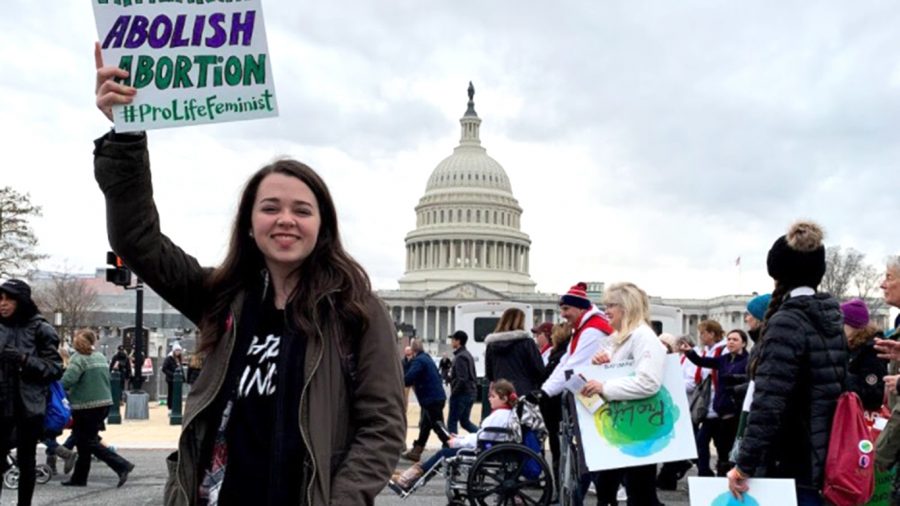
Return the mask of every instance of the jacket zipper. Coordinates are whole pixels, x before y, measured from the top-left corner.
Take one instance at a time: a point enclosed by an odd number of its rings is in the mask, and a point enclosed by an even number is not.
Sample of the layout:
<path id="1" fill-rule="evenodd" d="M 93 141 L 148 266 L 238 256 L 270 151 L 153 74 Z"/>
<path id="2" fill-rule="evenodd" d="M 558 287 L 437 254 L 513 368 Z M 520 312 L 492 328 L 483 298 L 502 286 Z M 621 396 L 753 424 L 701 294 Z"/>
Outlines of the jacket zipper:
<path id="1" fill-rule="evenodd" d="M 184 427 L 182 435 L 179 439 L 179 450 L 181 445 L 181 439 L 188 430 L 198 414 L 207 408 L 217 396 L 225 380 L 230 362 L 234 344 L 236 340 L 237 322 L 235 315 L 234 307 L 232 307 L 229 313 L 232 321 L 232 337 L 231 342 L 227 345 L 226 356 L 226 360 L 221 378 L 212 390 L 215 393 L 209 397 L 198 409 L 194 410 L 190 417 L 185 420 Z M 176 483 L 179 489 L 187 500 L 189 505 L 192 501 L 192 497 L 187 491 L 181 479 L 183 466 L 183 459 L 179 457 L 176 467 Z"/>
<path id="2" fill-rule="evenodd" d="M 305 381 L 301 392 L 300 405 L 298 408 L 301 412 L 299 418 L 299 427 L 301 435 L 306 446 L 310 461 L 312 465 L 312 472 L 307 488 L 307 505 L 312 506 L 312 496 L 311 491 L 317 475 L 317 466 L 315 456 L 310 442 L 303 426 L 302 408 L 307 391 L 312 378 L 315 374 L 319 367 L 324 354 L 325 346 L 324 339 L 322 339 L 319 352 L 314 366 L 309 376 L 309 380 Z M 316 330 L 320 337 L 323 335 L 317 319 L 313 315 L 313 319 Z M 317 298 L 315 306 L 325 297 L 338 291 L 334 290 L 324 294 Z"/>

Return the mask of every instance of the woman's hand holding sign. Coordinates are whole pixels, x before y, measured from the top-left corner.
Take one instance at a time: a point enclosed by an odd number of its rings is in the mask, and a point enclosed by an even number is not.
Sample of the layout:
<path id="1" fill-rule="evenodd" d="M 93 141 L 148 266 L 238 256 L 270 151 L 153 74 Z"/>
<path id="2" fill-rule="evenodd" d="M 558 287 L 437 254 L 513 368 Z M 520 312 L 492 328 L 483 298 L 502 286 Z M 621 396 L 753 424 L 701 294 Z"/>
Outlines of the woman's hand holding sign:
<path id="1" fill-rule="evenodd" d="M 602 395 L 603 391 L 603 383 L 599 381 L 595 380 L 589 380 L 582 389 L 580 393 L 585 396 L 588 397 L 595 395 Z"/>
<path id="2" fill-rule="evenodd" d="M 98 108 L 111 121 L 113 121 L 112 110 L 112 105 L 119 105 L 128 104 L 132 102 L 137 90 L 133 87 L 117 83 L 114 79 L 119 78 L 124 79 L 129 76 L 128 71 L 114 66 L 104 66 L 102 55 L 99 43 L 95 43 L 95 63 L 97 75 L 96 76 L 96 104 Z"/>

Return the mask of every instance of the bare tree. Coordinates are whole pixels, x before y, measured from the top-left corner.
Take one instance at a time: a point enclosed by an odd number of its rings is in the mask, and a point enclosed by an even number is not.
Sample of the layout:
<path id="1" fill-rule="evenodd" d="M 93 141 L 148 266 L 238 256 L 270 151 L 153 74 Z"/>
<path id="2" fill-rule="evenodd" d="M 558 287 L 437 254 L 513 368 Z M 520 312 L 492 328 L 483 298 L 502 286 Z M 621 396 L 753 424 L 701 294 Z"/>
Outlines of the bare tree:
<path id="1" fill-rule="evenodd" d="M 33 205 L 28 194 L 22 194 L 7 186 L 0 188 L 0 277 L 9 277 L 22 274 L 29 270 L 37 261 L 47 257 L 36 252 L 37 239 L 29 223 L 30 219 L 41 215 L 41 206 Z"/>
<path id="2" fill-rule="evenodd" d="M 55 313 L 61 313 L 63 326 L 69 336 L 76 329 L 86 326 L 88 322 L 88 314 L 99 309 L 98 293 L 82 279 L 68 272 L 52 274 L 49 280 L 40 283 L 35 287 L 34 300 L 47 317 Z"/>
<path id="3" fill-rule="evenodd" d="M 844 251 L 838 245 L 826 248 L 826 271 L 819 288 L 825 292 L 829 293 L 839 300 L 843 300 L 850 296 L 850 291 L 854 284 L 855 279 L 866 265 L 864 261 L 865 255 L 851 248 Z"/>
<path id="4" fill-rule="evenodd" d="M 866 301 L 871 314 L 876 314 L 884 305 L 884 299 L 880 289 L 881 284 L 883 280 L 883 273 L 872 265 L 866 264 L 860 270 L 854 279 L 854 283 L 856 290 L 856 296 Z"/>

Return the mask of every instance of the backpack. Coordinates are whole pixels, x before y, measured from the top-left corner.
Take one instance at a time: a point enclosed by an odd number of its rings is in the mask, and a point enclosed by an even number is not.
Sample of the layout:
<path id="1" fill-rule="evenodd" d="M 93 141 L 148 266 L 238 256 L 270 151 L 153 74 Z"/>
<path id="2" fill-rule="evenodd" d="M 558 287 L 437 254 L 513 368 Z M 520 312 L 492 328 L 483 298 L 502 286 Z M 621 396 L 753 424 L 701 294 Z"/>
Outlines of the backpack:
<path id="1" fill-rule="evenodd" d="M 823 496 L 828 502 L 836 506 L 854 506 L 866 503 L 874 493 L 874 446 L 871 433 L 866 423 L 862 402 L 856 393 L 847 391 L 839 397 L 833 419 L 824 473 Z"/>
<path id="2" fill-rule="evenodd" d="M 543 441 L 547 434 L 547 430 L 539 406 L 523 398 L 518 403 L 516 407 L 518 417 L 520 421 L 522 436 L 521 440 L 522 444 L 541 456 L 543 449 Z M 529 458 L 524 462 L 522 474 L 528 479 L 531 480 L 537 479 L 540 475 L 542 470 L 541 464 L 533 458 Z"/>
<path id="3" fill-rule="evenodd" d="M 71 415 L 70 405 L 61 382 L 55 381 L 49 385 L 49 394 L 44 421 L 44 427 L 46 431 L 56 434 L 61 433 L 70 419 Z"/>

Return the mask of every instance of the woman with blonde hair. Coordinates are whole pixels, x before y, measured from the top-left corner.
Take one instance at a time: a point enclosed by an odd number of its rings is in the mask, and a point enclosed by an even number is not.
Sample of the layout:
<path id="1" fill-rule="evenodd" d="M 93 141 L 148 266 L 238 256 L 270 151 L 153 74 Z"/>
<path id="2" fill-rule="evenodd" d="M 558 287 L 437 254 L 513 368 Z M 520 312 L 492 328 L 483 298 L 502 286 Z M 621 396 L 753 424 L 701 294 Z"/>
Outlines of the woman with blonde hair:
<path id="1" fill-rule="evenodd" d="M 62 383 L 68 394 L 73 417 L 73 435 L 75 439 L 78 455 L 73 473 L 70 479 L 62 483 L 65 486 L 86 486 L 91 464 L 92 455 L 107 464 L 119 477 L 117 487 L 122 487 L 135 465 L 100 443 L 98 434 L 104 427 L 104 421 L 112 404 L 109 372 L 105 357 L 92 348 L 97 339 L 96 334 L 87 328 L 76 332 L 73 343 L 76 352 L 62 378 Z"/>
<path id="2" fill-rule="evenodd" d="M 640 399 L 654 396 L 661 389 L 665 364 L 666 349 L 650 326 L 650 309 L 648 294 L 632 283 L 618 283 L 610 286 L 604 295 L 607 316 L 613 329 L 611 351 L 599 351 L 591 360 L 595 364 L 633 360 L 634 374 L 605 381 L 589 380 L 581 393 L 586 396 L 601 395 L 608 401 L 619 401 Z M 656 493 L 656 464 L 615 469 L 596 473 L 594 482 L 597 486 L 598 501 L 604 500 L 616 505 L 615 495 L 619 484 L 624 478 L 629 504 L 653 506 L 659 504 Z"/>
<path id="3" fill-rule="evenodd" d="M 508 308 L 502 315 L 494 331 L 485 338 L 486 347 L 485 358 L 485 375 L 489 382 L 503 377 L 515 384 L 517 395 L 524 395 L 539 388 L 544 377 L 545 367 L 538 348 L 531 336 L 525 329 L 525 315 L 522 310 L 515 308 Z"/>

